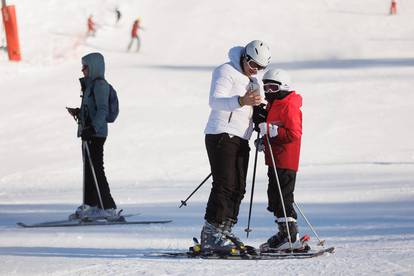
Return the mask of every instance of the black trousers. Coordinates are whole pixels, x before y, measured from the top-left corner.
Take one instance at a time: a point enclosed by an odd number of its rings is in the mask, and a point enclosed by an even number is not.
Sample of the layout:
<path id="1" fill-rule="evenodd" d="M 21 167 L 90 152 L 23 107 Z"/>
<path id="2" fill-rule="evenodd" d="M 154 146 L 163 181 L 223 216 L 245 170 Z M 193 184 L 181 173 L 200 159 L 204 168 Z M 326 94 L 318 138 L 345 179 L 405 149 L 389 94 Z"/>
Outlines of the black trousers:
<path id="1" fill-rule="evenodd" d="M 205 219 L 211 223 L 220 223 L 229 218 L 236 224 L 240 205 L 245 193 L 246 181 L 248 166 L 250 147 L 249 149 L 248 141 L 235 136 L 231 137 L 226 133 L 220 134 L 207 134 L 205 138 L 205 142 L 210 164 L 213 180 L 212 187 L 206 209 Z"/>
<path id="2" fill-rule="evenodd" d="M 100 137 L 93 137 L 91 140 L 86 142 L 88 146 L 91 158 L 95 172 L 102 201 L 104 206 L 101 206 L 93 176 L 86 149 L 83 151 L 84 157 L 84 200 L 84 204 L 92 206 L 97 206 L 104 209 L 115 208 L 116 210 L 116 205 L 111 195 L 109 187 L 105 174 L 103 161 L 103 157 L 104 145 L 106 138 Z"/>
<path id="3" fill-rule="evenodd" d="M 277 169 L 277 172 L 282 192 L 287 217 L 291 217 L 297 219 L 297 215 L 293 205 L 294 201 L 294 193 L 296 178 L 296 172 L 292 170 L 284 169 Z M 267 193 L 268 195 L 268 210 L 273 213 L 278 218 L 284 218 L 284 214 L 276 179 L 273 167 L 268 166 L 268 176 L 269 180 Z"/>

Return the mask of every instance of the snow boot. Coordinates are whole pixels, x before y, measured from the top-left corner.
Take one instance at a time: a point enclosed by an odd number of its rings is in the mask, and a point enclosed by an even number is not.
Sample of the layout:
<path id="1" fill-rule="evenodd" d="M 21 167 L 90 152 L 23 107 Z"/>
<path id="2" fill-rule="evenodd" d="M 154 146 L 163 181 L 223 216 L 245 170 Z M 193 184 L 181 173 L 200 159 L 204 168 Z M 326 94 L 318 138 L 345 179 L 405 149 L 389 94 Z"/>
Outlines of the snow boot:
<path id="1" fill-rule="evenodd" d="M 78 207 L 77 208 L 74 213 L 69 215 L 69 220 L 73 220 L 82 219 L 86 214 L 91 212 L 95 209 L 97 209 L 97 207 L 96 206 L 92 206 L 85 204 L 83 204 Z"/>
<path id="2" fill-rule="evenodd" d="M 96 208 L 90 208 L 81 214 L 80 219 L 86 221 L 102 220 L 104 219 L 110 221 L 121 221 L 123 218 L 117 210 L 113 208 L 109 209 L 103 209 L 95 207 Z"/>
<path id="3" fill-rule="evenodd" d="M 108 208 L 110 209 L 105 209 L 106 215 L 106 219 L 109 221 L 125 221 L 125 218 L 121 215 L 122 209 L 119 212 L 117 209 L 113 208 Z"/>
<path id="4" fill-rule="evenodd" d="M 210 223 L 206 220 L 201 232 L 201 253 L 206 255 L 211 254 L 234 254 L 237 250 L 238 246 L 223 232 L 224 228 L 224 224 Z"/>
<path id="5" fill-rule="evenodd" d="M 232 228 L 235 224 L 235 220 L 228 218 L 223 223 L 223 234 L 224 234 L 240 249 L 244 249 L 244 244 L 240 239 L 240 238 L 235 235 L 232 231 Z"/>
<path id="6" fill-rule="evenodd" d="M 305 249 L 300 239 L 298 231 L 298 227 L 295 219 L 290 217 L 287 218 L 291 241 L 292 249 L 289 242 L 287 229 L 286 226 L 286 222 L 285 218 L 278 219 L 277 221 L 279 232 L 268 239 L 268 241 L 260 246 L 260 251 L 263 252 L 289 251 L 291 250 L 296 251 L 300 251 Z"/>

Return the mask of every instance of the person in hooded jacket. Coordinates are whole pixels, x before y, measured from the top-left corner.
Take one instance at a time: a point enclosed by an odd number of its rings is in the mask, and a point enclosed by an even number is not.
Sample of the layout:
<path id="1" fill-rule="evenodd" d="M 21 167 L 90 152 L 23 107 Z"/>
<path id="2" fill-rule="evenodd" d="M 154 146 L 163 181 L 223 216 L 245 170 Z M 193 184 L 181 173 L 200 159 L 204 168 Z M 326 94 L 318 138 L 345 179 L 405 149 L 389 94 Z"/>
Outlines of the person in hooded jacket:
<path id="1" fill-rule="evenodd" d="M 90 155 L 83 145 L 82 150 L 84 161 L 84 204 L 79 207 L 71 217 L 73 218 L 94 217 L 104 217 L 110 219 L 116 218 L 117 214 L 116 205 L 112 197 L 105 173 L 103 163 L 103 158 L 104 146 L 108 133 L 108 126 L 106 118 L 108 113 L 109 85 L 105 79 L 105 66 L 104 57 L 99 53 L 90 53 L 82 58 L 82 70 L 84 77 L 80 79 L 82 94 L 82 100 L 80 108 L 74 109 L 68 109 L 69 113 L 77 119 L 78 123 L 78 137 L 81 137 L 83 143 L 87 143 Z M 99 191 L 98 191 L 95 183 L 92 169 L 89 163 L 89 157 L 92 161 L 93 167 L 97 180 Z"/>
<path id="2" fill-rule="evenodd" d="M 268 168 L 268 210 L 274 214 L 278 228 L 278 234 L 274 235 L 265 243 L 260 246 L 261 251 L 287 250 L 291 247 L 296 250 L 304 248 L 300 240 L 296 220 L 298 218 L 293 205 L 294 201 L 294 191 L 299 162 L 301 144 L 302 128 L 302 114 L 301 110 L 302 102 L 302 97 L 291 89 L 290 78 L 286 71 L 278 69 L 271 69 L 264 74 L 263 78 L 265 98 L 268 103 L 266 108 L 267 112 L 267 117 L 265 122 L 259 124 L 260 134 L 269 138 L 270 148 L 265 137 L 261 137 L 264 142 L 265 156 L 265 161 Z M 278 186 L 278 180 L 281 188 L 286 217 L 284 213 L 282 202 Z M 276 168 L 274 167 L 272 158 L 274 158 Z M 289 242 L 288 231 L 291 238 Z"/>
<path id="3" fill-rule="evenodd" d="M 205 131 L 205 142 L 213 179 L 212 187 L 206 209 L 204 225 L 201 232 L 201 250 L 205 252 L 223 251 L 227 252 L 244 245 L 236 235 L 232 232 L 232 228 L 237 222 L 239 207 L 245 193 L 246 179 L 250 149 L 248 143 L 253 131 L 253 125 L 252 121 L 253 107 L 258 105 L 262 102 L 260 80 L 256 75 L 270 63 L 271 55 L 269 47 L 262 41 L 256 40 L 249 43 L 244 47 L 233 47 L 229 52 L 230 61 L 217 67 L 213 72 L 210 90 L 209 103 L 211 110 Z"/>

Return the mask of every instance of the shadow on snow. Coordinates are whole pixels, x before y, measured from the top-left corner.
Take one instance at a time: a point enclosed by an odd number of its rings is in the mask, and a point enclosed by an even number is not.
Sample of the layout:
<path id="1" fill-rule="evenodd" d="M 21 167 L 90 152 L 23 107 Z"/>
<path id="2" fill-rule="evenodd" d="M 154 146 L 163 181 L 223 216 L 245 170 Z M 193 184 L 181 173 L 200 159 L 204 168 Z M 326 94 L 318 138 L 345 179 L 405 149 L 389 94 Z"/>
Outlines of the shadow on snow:
<path id="1" fill-rule="evenodd" d="M 414 199 L 408 199 L 399 201 L 379 202 L 325 203 L 327 204 L 315 203 L 299 204 L 302 210 L 316 229 L 324 236 L 344 236 L 348 237 L 378 235 L 414 234 Z M 189 230 L 200 229 L 204 221 L 205 203 L 189 201 L 187 207 L 178 208 L 178 204 L 168 203 L 152 205 L 148 204 L 142 205 L 137 204 L 121 206 L 126 214 L 134 214 L 139 213 L 140 215 L 127 218 L 127 220 L 172 219 L 173 223 L 155 227 L 163 229 L 156 236 L 164 237 L 191 238 Z M 75 209 L 76 205 L 62 204 L 0 204 L 0 233 L 4 229 L 17 228 L 23 231 L 32 231 L 28 229 L 22 229 L 14 224 L 20 221 L 31 223 L 64 219 Z M 251 233 L 256 238 L 262 238 L 267 237 L 272 229 L 275 229 L 274 219 L 271 213 L 266 210 L 267 204 L 259 201 L 253 204 L 251 226 L 255 230 Z M 239 221 L 235 228 L 239 235 L 243 236 L 247 221 L 249 202 L 249 193 L 247 193 L 240 209 Z M 142 229 L 154 228 L 153 226 L 143 226 L 139 225 L 133 226 L 118 225 L 114 226 L 87 226 L 69 231 L 78 231 L 82 232 L 84 228 L 95 229 L 106 227 L 106 232 L 114 232 L 133 227 L 138 231 Z M 298 220 L 302 230 L 308 232 L 306 224 L 298 211 Z M 172 233 L 167 229 L 171 229 Z"/>

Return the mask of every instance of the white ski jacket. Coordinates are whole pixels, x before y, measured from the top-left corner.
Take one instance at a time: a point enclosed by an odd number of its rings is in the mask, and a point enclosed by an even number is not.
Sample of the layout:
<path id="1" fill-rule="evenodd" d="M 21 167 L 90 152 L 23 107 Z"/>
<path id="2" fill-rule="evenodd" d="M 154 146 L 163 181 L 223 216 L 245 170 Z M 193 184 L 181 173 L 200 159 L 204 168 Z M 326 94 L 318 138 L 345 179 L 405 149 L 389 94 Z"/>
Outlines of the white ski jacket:
<path id="1" fill-rule="evenodd" d="M 253 109 L 251 106 L 246 106 L 240 107 L 238 100 L 239 96 L 244 96 L 251 82 L 260 87 L 260 92 L 263 97 L 262 81 L 257 79 L 257 77 L 248 77 L 242 73 L 242 69 L 240 65 L 240 59 L 244 47 L 235 47 L 229 50 L 228 56 L 230 61 L 217 67 L 213 72 L 210 90 L 209 103 L 211 110 L 209 118 L 204 133 L 207 134 L 214 134 L 227 133 L 231 135 L 237 136 L 248 141 L 252 135 L 253 129 L 252 117 Z"/>

